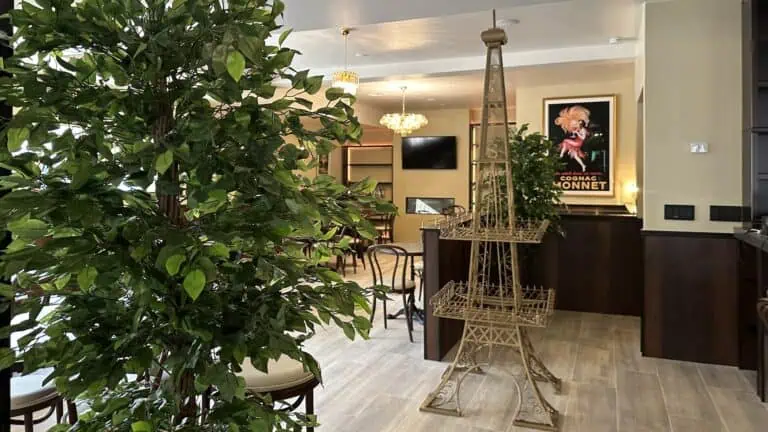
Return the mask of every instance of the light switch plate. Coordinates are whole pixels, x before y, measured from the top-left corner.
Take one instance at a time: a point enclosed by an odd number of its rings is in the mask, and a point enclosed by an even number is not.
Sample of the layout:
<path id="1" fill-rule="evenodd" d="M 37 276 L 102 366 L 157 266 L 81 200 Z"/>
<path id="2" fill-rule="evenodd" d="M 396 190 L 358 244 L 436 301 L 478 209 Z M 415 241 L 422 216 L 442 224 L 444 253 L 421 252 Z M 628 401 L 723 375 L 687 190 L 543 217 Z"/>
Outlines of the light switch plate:
<path id="1" fill-rule="evenodd" d="M 694 142 L 690 143 L 690 152 L 693 153 L 707 153 L 708 151 L 708 144 L 704 142 Z"/>

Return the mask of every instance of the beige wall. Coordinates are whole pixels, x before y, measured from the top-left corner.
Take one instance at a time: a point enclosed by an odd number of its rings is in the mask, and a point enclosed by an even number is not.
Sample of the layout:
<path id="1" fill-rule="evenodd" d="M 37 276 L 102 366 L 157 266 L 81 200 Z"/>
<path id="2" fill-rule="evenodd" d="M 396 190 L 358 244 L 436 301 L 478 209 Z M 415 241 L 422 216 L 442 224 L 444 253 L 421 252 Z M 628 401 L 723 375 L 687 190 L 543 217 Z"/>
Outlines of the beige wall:
<path id="1" fill-rule="evenodd" d="M 732 232 L 735 223 L 710 222 L 709 205 L 741 205 L 741 139 L 742 119 L 741 0 L 677 0 L 672 2 L 646 4 L 645 22 L 645 79 L 644 90 L 645 114 L 644 229 L 701 232 Z M 663 216 L 664 204 L 696 205 L 696 221 L 666 221 Z M 690 154 L 689 143 L 703 141 L 709 143 L 709 152 L 705 154 Z"/>
<path id="2" fill-rule="evenodd" d="M 608 95 L 617 95 L 617 112 L 616 153 L 614 157 L 615 172 L 614 197 L 564 197 L 563 201 L 570 204 L 614 204 L 629 203 L 630 199 L 624 192 L 624 184 L 636 182 L 637 105 L 635 96 L 634 63 L 591 66 L 585 69 L 569 68 L 555 69 L 547 73 L 532 72 L 519 74 L 516 90 L 516 119 L 518 126 L 529 122 L 531 131 L 543 131 L 543 102 L 545 98 Z"/>
<path id="3" fill-rule="evenodd" d="M 402 170 L 402 155 L 401 138 L 397 134 L 393 140 L 394 203 L 398 208 L 400 213 L 395 222 L 395 242 L 419 241 L 422 223 L 435 219 L 435 215 L 405 215 L 405 197 L 441 197 L 454 198 L 457 205 L 468 207 L 469 193 L 469 132 L 470 114 L 469 109 L 449 109 L 423 112 L 430 122 L 427 126 L 415 132 L 412 136 L 457 136 L 457 170 Z"/>

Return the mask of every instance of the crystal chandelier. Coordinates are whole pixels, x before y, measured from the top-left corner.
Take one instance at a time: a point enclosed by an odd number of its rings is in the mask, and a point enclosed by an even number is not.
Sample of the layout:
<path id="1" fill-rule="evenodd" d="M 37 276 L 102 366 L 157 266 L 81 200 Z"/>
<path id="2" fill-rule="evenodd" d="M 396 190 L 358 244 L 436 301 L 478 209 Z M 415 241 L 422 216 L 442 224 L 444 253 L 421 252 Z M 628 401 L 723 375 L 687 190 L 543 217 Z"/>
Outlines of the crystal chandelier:
<path id="1" fill-rule="evenodd" d="M 348 66 L 347 55 L 347 46 L 348 36 L 351 30 L 350 28 L 342 28 L 342 35 L 344 36 L 345 44 L 344 53 L 345 51 L 345 63 L 344 70 L 333 73 L 332 78 L 332 87 L 342 89 L 346 94 L 355 95 L 357 91 L 359 83 L 359 75 L 355 72 L 347 70 Z"/>
<path id="2" fill-rule="evenodd" d="M 424 115 L 416 113 L 406 113 L 405 108 L 405 95 L 406 87 L 401 87 L 402 93 L 402 113 L 389 113 L 384 115 L 380 120 L 380 124 L 392 130 L 396 133 L 402 136 L 406 136 L 428 124 L 428 120 Z"/>

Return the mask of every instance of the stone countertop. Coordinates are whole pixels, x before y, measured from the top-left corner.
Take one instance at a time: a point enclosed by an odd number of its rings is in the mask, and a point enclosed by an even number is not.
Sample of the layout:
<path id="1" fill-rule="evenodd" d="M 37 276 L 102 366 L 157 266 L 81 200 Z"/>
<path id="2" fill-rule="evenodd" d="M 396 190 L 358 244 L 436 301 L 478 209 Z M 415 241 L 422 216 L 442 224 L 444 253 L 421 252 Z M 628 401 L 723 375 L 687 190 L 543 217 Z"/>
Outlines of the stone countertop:
<path id="1" fill-rule="evenodd" d="M 754 230 L 747 231 L 742 229 L 738 229 L 734 234 L 735 238 L 746 243 L 764 251 L 768 253 L 768 236 L 760 234 L 758 231 L 752 231 Z"/>

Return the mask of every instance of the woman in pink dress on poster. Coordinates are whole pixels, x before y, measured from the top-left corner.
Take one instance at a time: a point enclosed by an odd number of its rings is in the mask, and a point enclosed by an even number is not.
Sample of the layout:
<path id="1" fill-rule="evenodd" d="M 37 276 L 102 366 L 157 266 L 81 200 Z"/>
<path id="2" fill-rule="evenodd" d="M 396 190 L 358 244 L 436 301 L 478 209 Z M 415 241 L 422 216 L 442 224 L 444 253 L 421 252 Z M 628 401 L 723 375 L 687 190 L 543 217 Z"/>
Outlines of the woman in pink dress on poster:
<path id="1" fill-rule="evenodd" d="M 560 144 L 560 155 L 561 159 L 567 152 L 572 159 L 576 160 L 581 167 L 584 173 L 587 167 L 583 161 L 585 154 L 581 149 L 585 141 L 589 134 L 587 127 L 589 123 L 590 111 L 583 107 L 578 105 L 561 110 L 558 118 L 554 120 L 555 125 L 560 126 L 567 135 Z"/>

